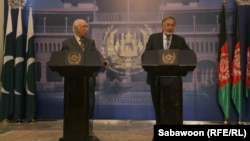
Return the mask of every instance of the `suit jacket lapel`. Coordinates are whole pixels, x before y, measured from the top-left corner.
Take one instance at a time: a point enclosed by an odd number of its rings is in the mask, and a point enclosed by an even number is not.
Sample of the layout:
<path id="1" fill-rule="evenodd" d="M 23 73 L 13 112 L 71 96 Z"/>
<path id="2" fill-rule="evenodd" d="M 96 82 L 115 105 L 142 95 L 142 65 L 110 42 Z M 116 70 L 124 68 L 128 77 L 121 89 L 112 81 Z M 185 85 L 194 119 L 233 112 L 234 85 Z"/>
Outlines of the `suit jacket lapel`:
<path id="1" fill-rule="evenodd" d="M 79 44 L 75 38 L 74 36 L 71 40 L 72 44 L 75 49 L 81 49 L 80 45 Z"/>
<path id="2" fill-rule="evenodd" d="M 84 38 L 83 42 L 84 46 L 84 50 L 90 50 L 92 45 L 91 44 L 91 40 L 87 38 Z"/>
<path id="3" fill-rule="evenodd" d="M 89 46 L 89 40 L 86 38 L 85 37 L 83 44 L 84 42 L 84 49 L 87 50 L 88 50 Z"/>
<path id="4" fill-rule="evenodd" d="M 158 43 L 158 49 L 164 49 L 163 38 L 163 33 L 159 33 L 157 38 L 159 41 L 158 40 L 159 45 Z"/>
<path id="5" fill-rule="evenodd" d="M 174 49 L 175 47 L 175 43 L 177 43 L 175 36 L 176 35 L 172 35 L 171 43 L 169 49 Z"/>

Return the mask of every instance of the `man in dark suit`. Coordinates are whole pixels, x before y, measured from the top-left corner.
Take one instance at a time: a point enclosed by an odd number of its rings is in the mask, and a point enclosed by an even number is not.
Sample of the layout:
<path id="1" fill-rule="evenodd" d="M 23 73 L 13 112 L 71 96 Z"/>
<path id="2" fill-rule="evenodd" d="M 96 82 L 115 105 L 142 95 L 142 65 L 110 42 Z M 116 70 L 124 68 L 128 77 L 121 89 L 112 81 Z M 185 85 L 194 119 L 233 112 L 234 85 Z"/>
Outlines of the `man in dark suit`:
<path id="1" fill-rule="evenodd" d="M 176 21 L 174 17 L 169 16 L 169 17 L 164 18 L 162 21 L 162 32 L 158 33 L 151 34 L 146 45 L 145 51 L 151 50 L 155 50 L 174 49 L 189 49 L 188 45 L 186 43 L 185 39 L 179 35 L 173 34 L 175 29 Z M 156 124 L 165 124 L 163 119 L 161 119 L 160 106 L 161 101 L 159 91 L 159 77 L 153 74 L 148 72 L 147 77 L 147 84 L 150 84 L 151 96 L 155 112 Z M 170 77 L 168 78 L 167 78 L 169 82 L 173 82 L 177 81 L 176 80 L 176 79 L 181 82 L 182 82 L 181 78 L 179 77 Z M 170 84 L 170 86 L 166 87 L 169 91 L 179 91 L 177 87 L 172 87 L 174 86 L 173 84 L 171 87 L 171 83 Z M 166 111 L 169 110 L 169 111 L 172 109 L 166 109 Z M 142 57 L 143 59 L 143 54 Z"/>

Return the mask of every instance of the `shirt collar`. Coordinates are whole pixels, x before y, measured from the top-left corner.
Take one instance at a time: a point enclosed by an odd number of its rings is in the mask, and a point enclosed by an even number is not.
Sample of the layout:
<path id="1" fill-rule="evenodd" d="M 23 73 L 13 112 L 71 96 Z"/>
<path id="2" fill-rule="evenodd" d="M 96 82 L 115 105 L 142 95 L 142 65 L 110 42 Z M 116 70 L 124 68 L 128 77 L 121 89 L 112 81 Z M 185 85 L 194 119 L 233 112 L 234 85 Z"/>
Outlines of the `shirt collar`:
<path id="1" fill-rule="evenodd" d="M 80 37 L 79 37 L 75 35 L 75 39 L 78 41 L 80 41 Z"/>
<path id="2" fill-rule="evenodd" d="M 167 35 L 163 33 L 164 40 L 165 39 L 167 39 Z M 170 41 L 172 38 L 172 33 L 170 36 Z"/>

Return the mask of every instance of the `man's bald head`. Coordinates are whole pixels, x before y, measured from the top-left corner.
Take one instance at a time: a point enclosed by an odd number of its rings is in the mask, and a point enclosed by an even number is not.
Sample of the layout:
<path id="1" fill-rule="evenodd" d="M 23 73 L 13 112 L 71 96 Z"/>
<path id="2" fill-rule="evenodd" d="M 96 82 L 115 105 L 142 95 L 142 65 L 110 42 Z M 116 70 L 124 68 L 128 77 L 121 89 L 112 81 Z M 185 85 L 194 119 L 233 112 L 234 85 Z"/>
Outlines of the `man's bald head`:
<path id="1" fill-rule="evenodd" d="M 87 21 L 84 19 L 76 19 L 73 23 L 73 31 L 75 35 L 79 37 L 83 37 L 87 35 L 86 34 L 88 33 L 88 27 L 89 29 Z"/>

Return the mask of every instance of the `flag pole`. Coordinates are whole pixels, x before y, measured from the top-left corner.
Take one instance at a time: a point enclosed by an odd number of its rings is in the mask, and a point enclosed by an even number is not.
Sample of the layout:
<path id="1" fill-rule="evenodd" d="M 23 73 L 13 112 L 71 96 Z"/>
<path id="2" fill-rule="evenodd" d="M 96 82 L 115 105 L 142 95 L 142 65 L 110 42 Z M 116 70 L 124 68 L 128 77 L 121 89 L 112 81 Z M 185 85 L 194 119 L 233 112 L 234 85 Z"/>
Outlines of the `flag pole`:
<path id="1" fill-rule="evenodd" d="M 224 125 L 228 125 L 228 119 L 226 117 L 224 120 Z M 226 0 L 222 0 L 222 4 L 225 5 L 226 4 Z"/>
<path id="2" fill-rule="evenodd" d="M 240 117 L 239 115 L 238 121 L 238 125 L 242 125 L 241 115 Z"/>
<path id="3" fill-rule="evenodd" d="M 223 124 L 226 125 L 228 124 L 228 122 L 227 118 L 225 118 Z"/>
<path id="4" fill-rule="evenodd" d="M 229 115 L 230 111 L 230 96 L 229 98 L 230 88 L 229 84 L 230 82 L 229 67 L 227 61 L 222 61 L 228 59 L 228 46 L 226 30 L 225 13 L 225 4 L 226 0 L 222 0 L 221 22 L 220 29 L 220 48 L 218 54 L 218 65 L 217 63 L 218 75 L 219 79 L 218 86 L 218 101 L 220 106 L 221 106 L 224 116 L 224 121 L 221 123 L 226 124 L 228 124 Z"/>
<path id="5" fill-rule="evenodd" d="M 239 114 L 238 121 L 238 125 L 242 125 L 242 123 L 241 116 Z M 236 4 L 239 4 L 239 2 L 240 1 L 236 0 Z"/>

